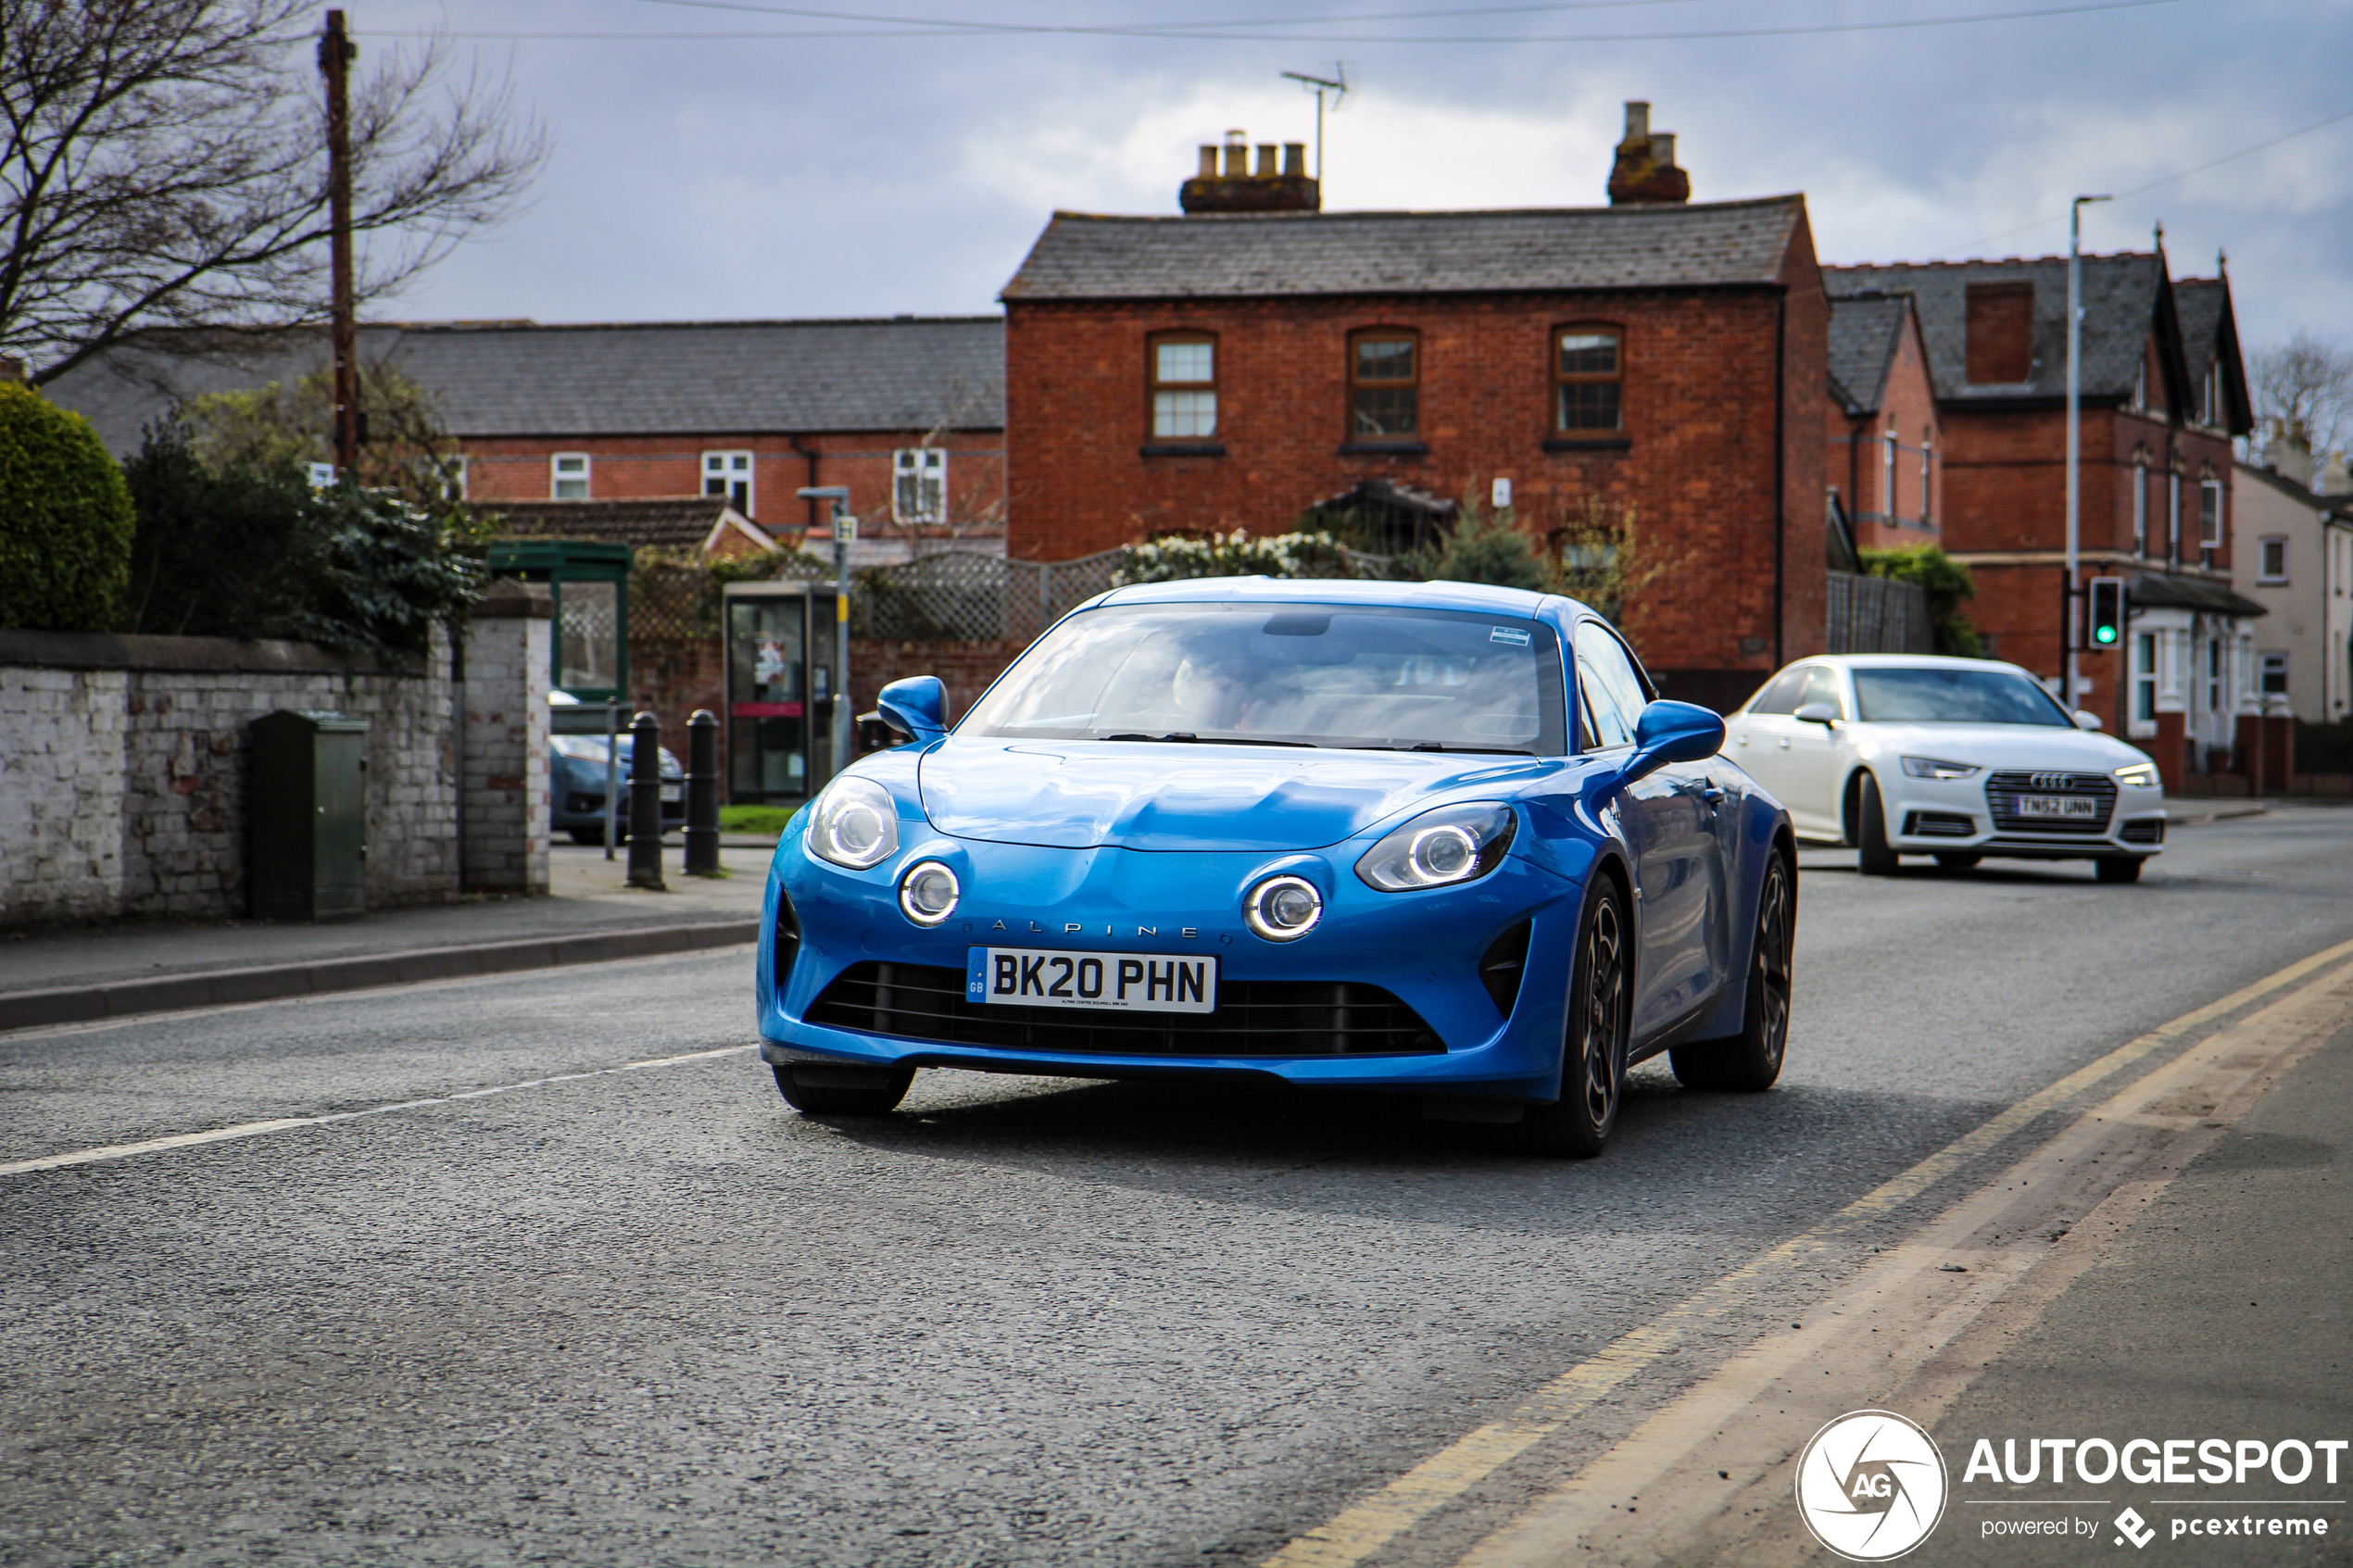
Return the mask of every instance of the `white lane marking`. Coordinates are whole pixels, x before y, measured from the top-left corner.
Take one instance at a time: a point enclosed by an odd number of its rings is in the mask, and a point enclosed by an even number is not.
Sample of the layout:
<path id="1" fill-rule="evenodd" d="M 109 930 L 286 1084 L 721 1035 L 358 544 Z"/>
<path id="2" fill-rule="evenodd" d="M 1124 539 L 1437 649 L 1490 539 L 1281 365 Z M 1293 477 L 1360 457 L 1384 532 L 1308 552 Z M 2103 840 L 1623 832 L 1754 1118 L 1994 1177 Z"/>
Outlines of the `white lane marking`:
<path id="1" fill-rule="evenodd" d="M 0 1031 L 0 1045 L 91 1034 L 126 1027 L 277 1007 L 321 1006 L 428 989 L 475 987 L 594 971 L 618 970 L 751 952 L 757 947 L 756 941 L 728 946 L 497 972 L 391 983 L 384 985 L 326 991 L 188 1009 L 167 1009 L 73 1022 Z"/>
<path id="2" fill-rule="evenodd" d="M 385 1104 L 349 1111 L 256 1122 L 126 1144 L 115 1145 L 0 1164 L 0 1175 L 31 1173 L 175 1149 L 250 1138 L 287 1130 L 323 1125 L 500 1095 L 521 1090 L 710 1060 L 754 1049 L 753 1046 L 743 1045 L 626 1063 L 615 1067 L 560 1074 L 442 1096 Z"/>

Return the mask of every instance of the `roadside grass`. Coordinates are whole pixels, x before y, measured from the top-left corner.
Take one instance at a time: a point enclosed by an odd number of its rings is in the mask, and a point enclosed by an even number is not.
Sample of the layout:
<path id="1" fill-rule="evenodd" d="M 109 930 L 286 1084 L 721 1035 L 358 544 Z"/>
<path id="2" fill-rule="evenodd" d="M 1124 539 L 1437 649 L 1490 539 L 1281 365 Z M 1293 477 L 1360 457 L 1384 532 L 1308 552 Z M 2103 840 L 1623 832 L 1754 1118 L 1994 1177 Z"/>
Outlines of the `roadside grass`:
<path id="1" fill-rule="evenodd" d="M 720 826 L 723 832 L 780 835 L 797 809 L 761 805 L 726 805 L 720 809 Z"/>

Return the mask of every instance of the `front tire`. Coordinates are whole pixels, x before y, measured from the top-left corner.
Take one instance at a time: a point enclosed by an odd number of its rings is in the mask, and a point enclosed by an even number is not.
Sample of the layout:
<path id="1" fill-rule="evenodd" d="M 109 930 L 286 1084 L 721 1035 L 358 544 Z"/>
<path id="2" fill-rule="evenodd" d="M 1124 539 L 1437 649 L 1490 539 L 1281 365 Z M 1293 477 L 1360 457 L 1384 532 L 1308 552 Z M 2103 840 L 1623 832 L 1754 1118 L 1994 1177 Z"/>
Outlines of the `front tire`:
<path id="1" fill-rule="evenodd" d="M 1857 821 L 1858 869 L 1863 875 L 1885 876 L 1896 874 L 1900 865 L 1900 857 L 1888 844 L 1883 807 L 1875 778 L 1867 772 L 1862 777 L 1858 793 Z"/>
<path id="2" fill-rule="evenodd" d="M 2096 880 L 2102 884 L 2132 884 L 2139 881 L 2144 859 L 2136 856 L 2100 857 L 2095 861 Z"/>
<path id="3" fill-rule="evenodd" d="M 1688 1088 L 1757 1093 L 1773 1085 L 1784 1061 L 1791 1006 L 1794 911 L 1793 879 L 1783 853 L 1774 850 L 1759 895 L 1758 916 L 1748 978 L 1743 1033 L 1727 1039 L 1691 1042 L 1670 1049 L 1670 1063 L 1677 1079 Z"/>
<path id="4" fill-rule="evenodd" d="M 898 1106 L 912 1083 L 913 1070 L 839 1068 L 828 1066 L 800 1067 L 775 1065 L 773 1070 L 780 1094 L 796 1110 L 805 1114 L 870 1117 L 887 1115 Z"/>
<path id="5" fill-rule="evenodd" d="M 1563 1051 L 1561 1095 L 1556 1102 L 1529 1106 L 1516 1130 L 1519 1146 L 1531 1153 L 1583 1159 L 1600 1155 L 1614 1127 L 1622 1095 L 1631 1009 L 1630 946 L 1622 903 L 1615 883 L 1599 879 L 1580 925 L 1570 987 Z"/>

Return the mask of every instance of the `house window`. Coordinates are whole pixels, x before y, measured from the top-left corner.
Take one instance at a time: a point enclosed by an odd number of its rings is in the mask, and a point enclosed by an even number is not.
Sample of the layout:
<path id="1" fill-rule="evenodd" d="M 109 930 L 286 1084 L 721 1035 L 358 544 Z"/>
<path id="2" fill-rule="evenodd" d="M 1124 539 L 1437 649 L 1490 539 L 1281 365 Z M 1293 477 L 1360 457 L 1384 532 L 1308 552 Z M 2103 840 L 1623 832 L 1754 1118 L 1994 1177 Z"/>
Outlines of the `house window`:
<path id="1" fill-rule="evenodd" d="M 1149 347 L 1151 399 L 1151 436 L 1158 440 L 1204 440 L 1217 435 L 1216 344 L 1204 336 L 1153 339 Z"/>
<path id="2" fill-rule="evenodd" d="M 2285 583 L 2288 580 L 2287 555 L 2288 542 L 2285 537 L 2274 536 L 2262 538 L 2259 544 L 2259 581 L 2269 583 Z"/>
<path id="3" fill-rule="evenodd" d="M 1407 332 L 1379 331 L 1355 334 L 1350 344 L 1351 434 L 1353 438 L 1412 437 L 1418 433 L 1418 354 L 1416 335 Z"/>
<path id="4" fill-rule="evenodd" d="M 894 454 L 893 509 L 896 520 L 902 523 L 939 523 L 946 521 L 946 479 L 947 453 L 941 448 L 924 447 L 897 450 Z"/>
<path id="5" fill-rule="evenodd" d="M 2030 280 L 1968 284 L 1965 296 L 1966 378 L 1970 383 L 2018 383 L 2032 379 L 2033 285 Z"/>
<path id="6" fill-rule="evenodd" d="M 2201 532 L 2201 546 L 2208 550 L 2219 549 L 2222 543 L 2222 485 L 2218 478 L 2206 478 L 2200 483 Z"/>
<path id="7" fill-rule="evenodd" d="M 2180 559 L 2181 528 L 2181 477 L 2178 471 L 2169 471 L 2167 475 L 2168 483 L 2168 509 L 2169 556 L 2175 560 Z"/>
<path id="8" fill-rule="evenodd" d="M 2208 368 L 2203 390 L 2203 422 L 2210 427 L 2219 428 L 2221 424 L 2221 381 L 2219 359 Z"/>
<path id="9" fill-rule="evenodd" d="M 2148 514 L 2148 466 L 2145 458 L 2136 459 L 2133 472 L 2133 548 L 2136 554 L 2146 555 Z"/>
<path id="10" fill-rule="evenodd" d="M 1620 335 L 1614 328 L 1571 327 L 1557 331 L 1554 338 L 1555 429 L 1562 433 L 1617 431 L 1622 428 L 1622 362 Z"/>
<path id="11" fill-rule="evenodd" d="M 2288 655 L 2284 653 L 2265 653 L 2260 656 L 2259 689 L 2262 696 L 2286 696 L 2288 692 Z"/>
<path id="12" fill-rule="evenodd" d="M 754 455 L 748 451 L 713 451 L 702 453 L 702 494 L 707 496 L 727 496 L 736 508 L 749 517 L 753 512 Z"/>
<path id="13" fill-rule="evenodd" d="M 2145 412 L 2147 407 L 2147 362 L 2145 353 L 2136 370 L 2133 385 L 2128 405 L 2129 411 Z"/>
<path id="14" fill-rule="evenodd" d="M 1924 530 L 1934 526 L 1931 509 L 1932 436 L 1924 431 L 1922 446 L 1919 453 L 1919 473 L 1920 490 L 1919 521 Z"/>
<path id="15" fill-rule="evenodd" d="M 590 496 L 590 456 L 584 453 L 558 453 L 551 456 L 551 497 L 558 500 L 585 500 Z"/>
<path id="16" fill-rule="evenodd" d="M 2135 637 L 2131 715 L 2134 734 L 2153 734 L 2157 712 L 2158 677 L 2158 640 L 2154 633 L 2143 633 Z"/>
<path id="17" fill-rule="evenodd" d="M 1890 429 L 1883 433 L 1881 440 L 1881 516 L 1887 523 L 1894 524 L 1897 514 L 1894 491 L 1898 443 L 1895 430 Z"/>

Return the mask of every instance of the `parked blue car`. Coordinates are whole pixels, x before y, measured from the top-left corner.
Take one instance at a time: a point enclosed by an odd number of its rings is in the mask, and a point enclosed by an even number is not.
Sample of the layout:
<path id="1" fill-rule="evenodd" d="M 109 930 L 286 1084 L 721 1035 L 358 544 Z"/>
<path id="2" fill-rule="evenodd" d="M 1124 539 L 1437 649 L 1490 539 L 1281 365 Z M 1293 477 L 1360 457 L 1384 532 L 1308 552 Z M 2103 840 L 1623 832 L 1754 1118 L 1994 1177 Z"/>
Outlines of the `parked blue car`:
<path id="1" fill-rule="evenodd" d="M 1251 579 L 1123 586 L 1088 601 L 1048 631 L 950 731 L 939 682 L 917 677 L 885 688 L 879 711 L 910 742 L 858 760 L 799 814 L 781 839 L 771 871 L 756 985 L 761 1049 L 786 1100 L 808 1114 L 887 1114 L 925 1066 L 1100 1078 L 1215 1074 L 1416 1095 L 1440 1118 L 1497 1123 L 1529 1150 L 1589 1157 L 1610 1136 L 1629 1065 L 1665 1051 L 1687 1086 L 1756 1091 L 1776 1081 L 1787 1036 L 1796 884 L 1793 833 L 1785 810 L 1718 751 L 1724 725 L 1710 710 L 1663 699 L 1613 628 L 1576 600 L 1478 585 Z"/>
<path id="2" fill-rule="evenodd" d="M 550 737 L 549 793 L 551 830 L 567 832 L 576 844 L 603 844 L 607 780 L 606 738 L 599 734 L 558 734 Z M 661 751 L 661 812 L 664 832 L 683 824 L 686 811 L 683 767 L 666 746 Z M 613 746 L 619 759 L 620 790 L 616 841 L 626 842 L 629 830 L 629 780 L 634 737 L 623 730 Z"/>

